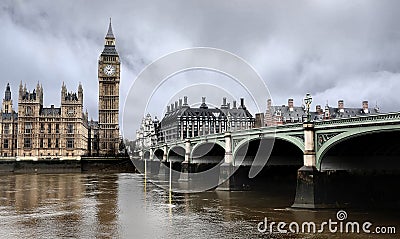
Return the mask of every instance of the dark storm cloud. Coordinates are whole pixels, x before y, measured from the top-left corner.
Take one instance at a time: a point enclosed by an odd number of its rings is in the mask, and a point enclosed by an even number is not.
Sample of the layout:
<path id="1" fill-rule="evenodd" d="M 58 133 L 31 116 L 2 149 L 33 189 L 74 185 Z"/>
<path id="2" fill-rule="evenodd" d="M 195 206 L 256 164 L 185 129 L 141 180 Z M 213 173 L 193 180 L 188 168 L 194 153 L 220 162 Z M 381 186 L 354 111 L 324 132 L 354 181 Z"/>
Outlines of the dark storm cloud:
<path id="1" fill-rule="evenodd" d="M 276 104 L 284 104 L 291 96 L 298 105 L 305 93 L 311 92 L 315 103 L 335 105 L 338 99 L 344 99 L 347 106 L 360 106 L 362 100 L 368 100 L 374 105 L 377 100 L 383 111 L 399 111 L 400 100 L 396 93 L 400 88 L 400 26 L 399 1 L 319 1 L 315 0 L 301 1 L 163 1 L 1 1 L 0 6 L 0 30 L 2 34 L 1 80 L 0 87 L 11 81 L 15 108 L 18 86 L 21 79 L 32 90 L 39 80 L 45 91 L 45 105 L 59 104 L 60 88 L 63 81 L 67 84 L 68 90 L 76 90 L 79 80 L 84 85 L 85 106 L 93 118 L 97 119 L 97 60 L 102 49 L 109 16 L 113 19 L 114 32 L 117 38 L 117 48 L 122 59 L 121 90 L 121 107 L 131 84 L 139 73 L 147 64 L 168 53 L 190 47 L 206 46 L 224 49 L 238 55 L 250 63 L 265 80 Z M 201 81 L 201 74 L 197 79 L 193 75 L 194 81 Z M 193 98 L 201 98 L 201 93 Z"/>

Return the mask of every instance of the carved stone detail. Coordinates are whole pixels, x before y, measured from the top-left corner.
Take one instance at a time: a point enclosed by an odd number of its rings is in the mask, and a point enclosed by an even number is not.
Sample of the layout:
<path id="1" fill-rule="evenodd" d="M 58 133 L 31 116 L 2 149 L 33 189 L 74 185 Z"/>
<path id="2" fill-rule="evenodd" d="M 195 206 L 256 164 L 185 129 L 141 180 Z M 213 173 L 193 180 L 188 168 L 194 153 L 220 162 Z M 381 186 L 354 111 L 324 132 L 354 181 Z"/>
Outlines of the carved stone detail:
<path id="1" fill-rule="evenodd" d="M 329 133 L 321 134 L 317 134 L 317 139 L 318 149 L 322 147 L 324 143 L 325 143 L 330 139 L 333 137 L 338 135 L 342 133 L 343 132 L 337 132 L 333 133 Z"/>

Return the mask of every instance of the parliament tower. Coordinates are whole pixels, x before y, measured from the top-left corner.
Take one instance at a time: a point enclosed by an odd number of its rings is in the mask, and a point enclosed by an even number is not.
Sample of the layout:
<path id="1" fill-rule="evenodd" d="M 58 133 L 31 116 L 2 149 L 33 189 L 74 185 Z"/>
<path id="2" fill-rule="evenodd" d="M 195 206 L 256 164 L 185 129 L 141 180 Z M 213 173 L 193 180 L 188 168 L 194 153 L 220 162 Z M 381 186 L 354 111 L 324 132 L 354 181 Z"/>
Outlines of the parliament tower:
<path id="1" fill-rule="evenodd" d="M 109 27 L 105 39 L 105 44 L 104 49 L 99 58 L 98 67 L 99 93 L 99 141 L 100 155 L 107 156 L 117 155 L 119 148 L 119 94 L 120 72 L 120 59 L 115 47 L 115 38 L 112 30 L 111 19 L 110 20 Z"/>

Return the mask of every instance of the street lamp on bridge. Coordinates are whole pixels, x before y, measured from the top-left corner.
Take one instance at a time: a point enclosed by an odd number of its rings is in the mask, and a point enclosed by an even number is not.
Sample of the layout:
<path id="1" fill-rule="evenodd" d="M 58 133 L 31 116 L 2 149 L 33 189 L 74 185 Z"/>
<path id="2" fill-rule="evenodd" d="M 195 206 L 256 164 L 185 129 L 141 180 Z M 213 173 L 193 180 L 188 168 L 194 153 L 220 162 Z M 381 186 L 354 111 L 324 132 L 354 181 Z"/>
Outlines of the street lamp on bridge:
<path id="1" fill-rule="evenodd" d="M 310 93 L 307 93 L 304 99 L 305 107 L 306 105 L 307 118 L 307 122 L 310 122 L 311 120 L 310 110 L 310 106 L 312 102 L 312 98 Z"/>

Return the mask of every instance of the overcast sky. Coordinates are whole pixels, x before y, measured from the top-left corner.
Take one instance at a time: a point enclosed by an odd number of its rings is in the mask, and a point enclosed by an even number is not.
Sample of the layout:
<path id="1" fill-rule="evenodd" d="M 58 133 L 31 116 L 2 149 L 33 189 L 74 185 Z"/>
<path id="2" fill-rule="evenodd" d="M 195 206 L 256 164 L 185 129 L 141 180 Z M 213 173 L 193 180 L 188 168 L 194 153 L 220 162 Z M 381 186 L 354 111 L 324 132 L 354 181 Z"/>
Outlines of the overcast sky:
<path id="1" fill-rule="evenodd" d="M 111 16 L 118 51 L 122 60 L 121 87 L 121 111 L 129 88 L 142 70 L 149 64 L 163 55 L 189 47 L 211 47 L 223 49 L 239 56 L 252 65 L 265 81 L 276 105 L 287 104 L 287 98 L 294 98 L 296 105 L 301 105 L 301 100 L 308 91 L 314 98 L 312 108 L 317 104 L 336 106 L 339 99 L 343 99 L 347 107 L 361 107 L 361 100 L 368 100 L 373 108 L 377 101 L 382 111 L 400 111 L 400 99 L 397 95 L 400 89 L 400 1 L 357 0 L 257 1 L 231 0 L 209 1 L 165 0 L 117 1 L 24 1 L 2 0 L 0 4 L 1 64 L 0 89 L 4 90 L 7 82 L 11 83 L 15 108 L 17 104 L 17 93 L 19 82 L 23 81 L 31 91 L 39 80 L 44 86 L 44 105 L 59 105 L 61 86 L 64 80 L 69 91 L 76 91 L 79 82 L 83 83 L 85 107 L 93 119 L 97 119 L 98 95 L 97 62 L 104 45 L 104 39 Z M 187 76 L 196 82 L 206 77 L 208 82 L 224 82 L 225 75 L 198 71 L 175 76 L 178 83 Z M 207 91 L 197 92 L 192 90 L 189 101 L 196 104 Z M 160 115 L 170 99 L 166 98 L 165 103 L 157 109 L 150 109 L 151 113 Z M 211 105 L 219 105 L 221 101 L 210 96 Z M 157 96 L 162 98 L 162 92 Z"/>

